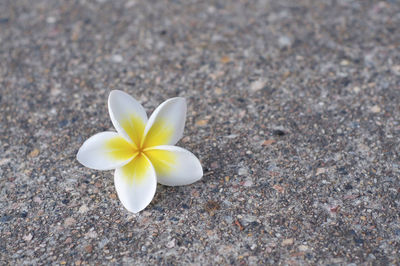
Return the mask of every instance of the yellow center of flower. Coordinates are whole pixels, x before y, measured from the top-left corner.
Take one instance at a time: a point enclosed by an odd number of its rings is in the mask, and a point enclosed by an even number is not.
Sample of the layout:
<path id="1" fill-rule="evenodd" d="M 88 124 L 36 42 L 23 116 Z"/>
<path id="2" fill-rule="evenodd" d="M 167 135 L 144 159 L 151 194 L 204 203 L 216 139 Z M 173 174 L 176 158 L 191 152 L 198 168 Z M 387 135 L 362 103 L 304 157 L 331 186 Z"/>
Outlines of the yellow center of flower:
<path id="1" fill-rule="evenodd" d="M 144 137 L 144 130 L 145 126 L 142 120 L 138 116 L 132 115 L 124 120 L 121 125 L 132 141 L 131 143 L 120 136 L 117 136 L 109 140 L 105 145 L 111 160 L 126 161 L 132 159 L 129 163 L 122 167 L 123 174 L 128 184 L 139 183 L 143 181 L 150 168 L 150 161 L 158 175 L 166 175 L 171 171 L 176 159 L 175 155 L 170 151 L 153 148 L 155 146 L 168 144 L 169 141 L 172 137 L 174 129 L 164 120 L 160 119 L 155 122 Z"/>

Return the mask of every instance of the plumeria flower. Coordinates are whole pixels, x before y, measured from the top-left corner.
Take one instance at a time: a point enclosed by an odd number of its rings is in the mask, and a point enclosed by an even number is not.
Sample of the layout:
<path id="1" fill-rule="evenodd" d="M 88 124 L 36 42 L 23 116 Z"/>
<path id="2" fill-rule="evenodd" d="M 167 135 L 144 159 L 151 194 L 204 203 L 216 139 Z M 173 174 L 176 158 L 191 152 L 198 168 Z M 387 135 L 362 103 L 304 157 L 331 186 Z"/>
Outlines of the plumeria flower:
<path id="1" fill-rule="evenodd" d="M 169 99 L 158 106 L 149 119 L 142 105 L 129 95 L 119 90 L 112 90 L 109 96 L 108 107 L 111 120 L 117 132 L 106 131 L 96 134 L 85 141 L 78 151 L 77 160 L 86 167 L 99 170 L 108 170 L 115 169 L 114 176 L 114 182 L 118 196 L 125 208 L 130 211 L 136 213 L 144 209 L 152 200 L 156 190 L 157 182 L 163 185 L 174 186 L 190 184 L 201 179 L 203 172 L 202 167 L 197 157 L 187 150 L 180 147 L 174 146 L 182 136 L 184 128 L 186 115 L 186 103 L 184 98 L 178 97 Z"/>

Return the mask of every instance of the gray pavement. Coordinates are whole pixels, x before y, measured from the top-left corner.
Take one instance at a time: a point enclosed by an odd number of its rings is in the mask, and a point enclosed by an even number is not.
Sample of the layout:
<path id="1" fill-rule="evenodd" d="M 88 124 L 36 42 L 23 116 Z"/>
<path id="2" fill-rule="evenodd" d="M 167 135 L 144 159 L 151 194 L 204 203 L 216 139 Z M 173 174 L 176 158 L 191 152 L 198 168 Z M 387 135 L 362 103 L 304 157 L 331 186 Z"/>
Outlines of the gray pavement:
<path id="1" fill-rule="evenodd" d="M 72 1 L 31 0 L 1 0 L 0 8 L 0 264 L 20 265 L 53 264 L 81 265 L 88 264 L 208 265 L 317 264 L 400 264 L 400 1 L 311 0 L 255 1 L 165 1 L 78 0 Z M 185 137 L 177 144 L 190 150 L 201 160 L 204 170 L 203 180 L 185 187 L 167 187 L 159 185 L 153 202 L 140 214 L 128 213 L 118 200 L 113 183 L 113 172 L 91 170 L 80 165 L 75 158 L 78 148 L 90 135 L 113 128 L 107 112 L 107 97 L 112 88 L 126 91 L 140 101 L 150 114 L 158 104 L 170 97 L 181 96 L 187 98 L 188 110 Z"/>

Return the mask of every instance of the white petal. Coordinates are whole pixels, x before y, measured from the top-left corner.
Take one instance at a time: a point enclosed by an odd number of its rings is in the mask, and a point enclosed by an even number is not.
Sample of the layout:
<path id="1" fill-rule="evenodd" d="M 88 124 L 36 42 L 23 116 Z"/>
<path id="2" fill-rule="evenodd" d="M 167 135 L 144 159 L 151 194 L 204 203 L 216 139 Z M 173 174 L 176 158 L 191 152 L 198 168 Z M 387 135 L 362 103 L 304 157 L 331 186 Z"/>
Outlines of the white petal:
<path id="1" fill-rule="evenodd" d="M 163 145 L 150 148 L 144 151 L 151 162 L 157 174 L 157 181 L 161 184 L 171 186 L 187 185 L 200 180 L 203 175 L 202 167 L 197 157 L 187 150 L 176 146 Z"/>
<path id="2" fill-rule="evenodd" d="M 153 167 L 149 160 L 143 155 L 139 155 L 128 164 L 123 167 L 116 169 L 114 176 L 115 187 L 119 198 L 126 209 L 131 212 L 136 213 L 144 209 L 152 200 L 156 191 L 157 181 L 155 172 Z"/>
<path id="3" fill-rule="evenodd" d="M 92 136 L 83 143 L 79 150 L 77 154 L 77 160 L 82 164 L 87 167 L 94 169 L 101 170 L 108 170 L 123 166 L 124 165 L 131 161 L 134 156 L 133 148 L 132 145 L 123 138 L 116 132 L 103 132 Z"/>
<path id="4" fill-rule="evenodd" d="M 147 122 L 147 115 L 144 109 L 141 104 L 128 94 L 124 92 L 118 90 L 114 90 L 110 92 L 108 103 L 108 107 L 110 116 L 113 124 L 115 128 L 121 136 L 134 143 L 139 146 L 141 139 L 143 135 L 144 128 Z"/>
<path id="5" fill-rule="evenodd" d="M 186 103 L 185 99 L 180 97 L 175 97 L 177 98 L 172 98 L 164 102 L 159 106 L 156 109 L 151 116 L 147 124 L 145 129 L 143 147 L 149 147 L 161 145 L 172 145 L 176 144 L 182 136 L 184 130 L 186 115 Z"/>

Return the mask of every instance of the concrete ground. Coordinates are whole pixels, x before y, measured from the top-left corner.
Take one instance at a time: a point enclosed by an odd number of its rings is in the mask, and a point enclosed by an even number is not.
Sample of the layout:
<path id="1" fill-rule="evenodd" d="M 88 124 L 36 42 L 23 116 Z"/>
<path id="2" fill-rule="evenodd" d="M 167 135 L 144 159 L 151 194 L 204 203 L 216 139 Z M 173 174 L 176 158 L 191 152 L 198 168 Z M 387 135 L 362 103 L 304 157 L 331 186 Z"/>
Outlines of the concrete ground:
<path id="1" fill-rule="evenodd" d="M 2 0 L 0 7 L 0 264 L 20 265 L 53 264 L 81 265 L 86 264 L 210 265 L 315 264 L 400 264 L 400 1 L 310 0 L 166 1 L 79 0 L 69 1 L 31 0 Z M 158 186 L 154 201 L 142 212 L 135 215 L 126 211 L 116 196 L 112 171 L 96 171 L 83 167 L 75 159 L 78 148 L 92 134 L 113 128 L 107 112 L 107 97 L 112 88 L 126 91 L 140 101 L 149 113 L 165 99 L 175 96 L 185 97 L 189 106 L 184 138 L 177 144 L 190 150 L 200 158 L 204 169 L 203 181 L 184 187 Z"/>

